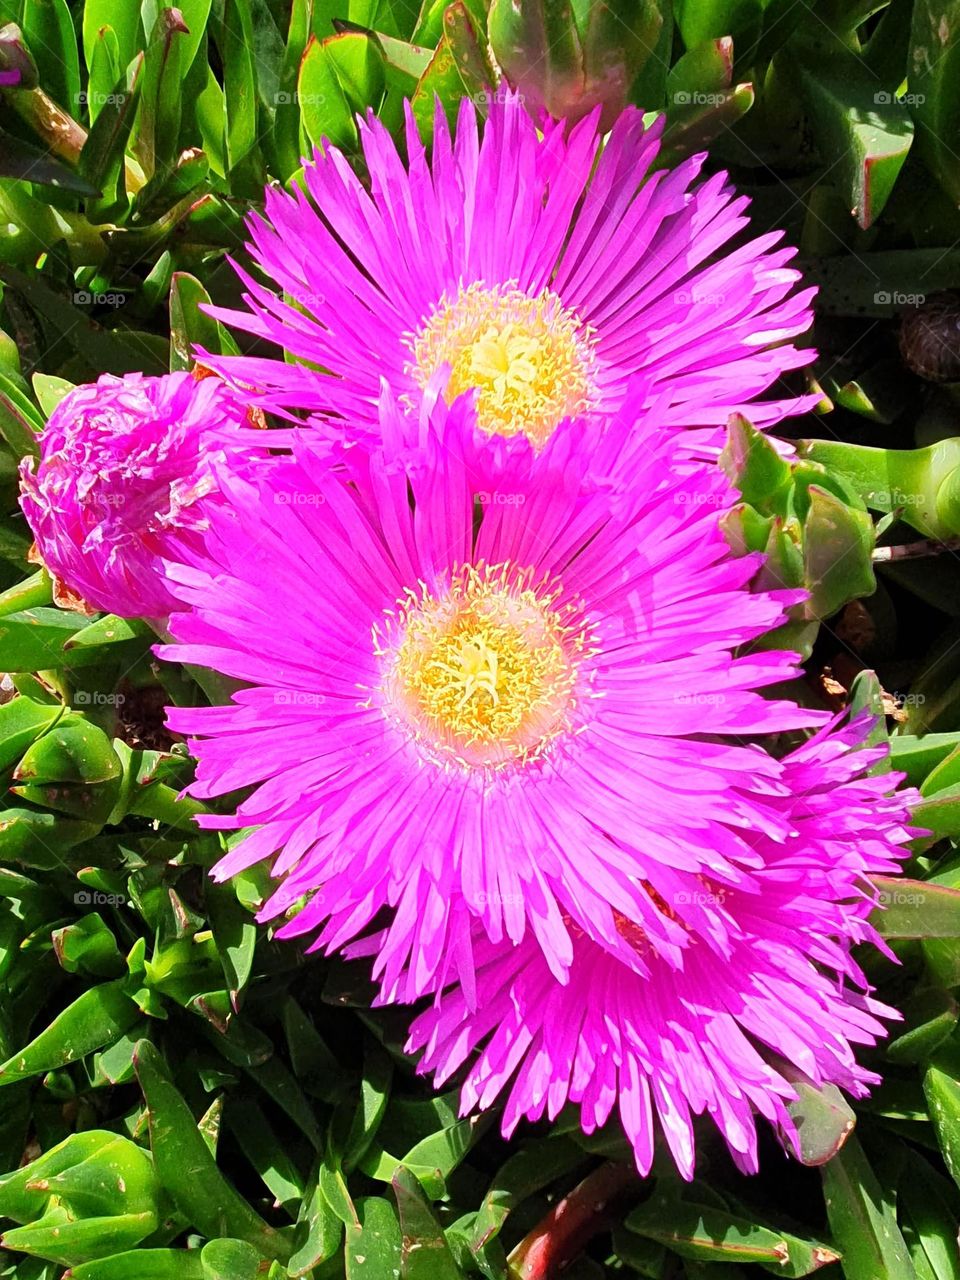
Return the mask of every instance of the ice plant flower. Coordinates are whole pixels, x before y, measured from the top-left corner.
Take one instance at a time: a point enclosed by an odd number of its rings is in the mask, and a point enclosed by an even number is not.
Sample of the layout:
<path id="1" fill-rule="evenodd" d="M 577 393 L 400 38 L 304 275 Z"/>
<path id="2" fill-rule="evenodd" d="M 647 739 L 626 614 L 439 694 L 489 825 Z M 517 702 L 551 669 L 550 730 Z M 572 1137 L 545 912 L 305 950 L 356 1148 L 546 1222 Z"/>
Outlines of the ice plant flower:
<path id="1" fill-rule="evenodd" d="M 305 166 L 305 189 L 266 191 L 266 216 L 251 218 L 251 257 L 280 295 L 238 267 L 246 286 L 246 311 L 212 309 L 219 319 L 284 347 L 300 364 L 246 356 L 210 359 L 220 370 L 257 390 L 268 407 L 311 411 L 332 432 L 375 435 L 381 378 L 408 404 L 415 404 L 437 378 L 445 378 L 447 399 L 475 388 L 480 428 L 486 436 L 541 447 L 561 422 L 577 416 L 585 431 L 624 406 L 631 377 L 645 374 L 653 396 L 667 391 L 672 423 L 717 431 L 735 411 L 762 427 L 808 407 L 817 398 L 761 399 L 780 374 L 814 358 L 788 341 L 809 327 L 812 289 L 795 290 L 799 277 L 777 232 L 745 240 L 747 198 L 736 196 L 723 172 L 701 180 L 702 154 L 672 170 L 656 169 L 661 126 L 645 127 L 636 109 L 623 111 L 605 142 L 598 129 L 598 112 L 570 128 L 555 122 L 534 123 L 514 94 L 496 95 L 480 137 L 475 105 L 464 99 L 454 137 L 439 109 L 430 161 L 409 115 L 404 163 L 387 129 L 373 117 L 359 124 L 370 190 L 334 146 Z"/>
<path id="2" fill-rule="evenodd" d="M 635 452 L 631 484 L 616 496 L 583 479 L 589 465 L 576 422 L 559 429 L 533 463 L 475 505 L 460 446 L 473 418 L 461 399 L 448 411 L 440 401 L 418 464 L 387 449 L 373 452 L 363 482 L 347 483 L 307 444 L 251 488 L 224 482 L 229 507 L 213 509 L 203 552 L 169 569 L 169 579 L 189 610 L 172 615 L 167 659 L 205 666 L 248 683 L 225 707 L 169 710 L 171 729 L 188 735 L 199 765 L 193 795 L 208 798 L 251 787 L 233 815 L 204 817 L 205 826 L 251 829 L 217 867 L 222 879 L 268 857 L 279 885 L 260 913 L 264 921 L 291 913 L 280 935 L 318 934 L 316 945 L 334 950 L 365 934 L 386 907 L 393 916 L 377 939 L 375 969 L 389 998 L 412 999 L 438 978 L 472 984 L 471 917 L 494 942 L 532 938 L 556 977 L 563 979 L 581 934 L 640 972 L 648 962 L 631 941 L 638 929 L 668 956 L 678 956 L 690 929 L 716 911 L 699 894 L 702 874 L 734 886 L 756 862 L 757 829 L 786 835 L 788 821 L 766 802 L 781 787 L 778 763 L 745 737 L 819 722 L 820 716 L 758 691 L 796 675 L 795 656 L 775 651 L 735 657 L 733 651 L 778 624 L 798 593 L 755 594 L 746 586 L 759 560 L 733 558 L 718 528 L 718 514 L 735 499 L 720 468 L 670 469 L 676 434 L 624 419 L 615 429 L 646 444 Z M 384 400 L 384 436 L 396 430 L 397 405 Z M 687 905 L 670 915 L 658 905 L 686 893 Z"/>
<path id="3" fill-rule="evenodd" d="M 96 383 L 77 386 L 56 406 L 40 439 L 40 460 L 26 459 L 21 468 L 21 504 L 43 563 L 56 579 L 94 608 L 130 617 L 163 618 L 175 602 L 165 585 L 161 556 L 170 556 L 179 540 L 197 546 L 211 496 L 216 493 L 215 468 L 228 460 L 236 470 L 256 451 L 260 433 L 253 430 L 246 406 L 221 379 L 179 372 L 159 377 L 103 375 Z"/>
<path id="4" fill-rule="evenodd" d="M 434 1072 L 438 1086 L 465 1063 L 470 1064 L 462 1090 L 463 1114 L 504 1099 L 503 1132 L 509 1137 L 520 1119 L 554 1118 L 566 1103 L 579 1104 L 583 1129 L 593 1133 L 617 1109 L 642 1174 L 650 1170 L 658 1128 L 684 1177 L 694 1176 L 694 1116 L 708 1115 L 721 1131 L 740 1169 L 757 1171 L 756 1115 L 771 1121 L 787 1144 L 796 1145 L 796 1129 L 787 1108 L 797 1079 L 837 1085 L 859 1097 L 879 1078 L 856 1063 L 854 1050 L 886 1034 L 881 1018 L 899 1016 L 869 996 L 867 983 L 850 952 L 851 944 L 877 939 L 866 918 L 874 902 L 865 877 L 895 871 L 912 832 L 906 825 L 915 793 L 894 790 L 900 776 L 864 772 L 886 749 L 863 749 L 863 717 L 819 733 L 781 762 L 784 792 L 777 802 L 788 828 L 786 838 L 755 832 L 756 867 L 736 885 L 706 876 L 694 892 L 715 907 L 713 920 L 687 929 L 680 962 L 669 959 L 645 933 L 632 935 L 648 969 L 640 976 L 585 936 L 577 935 L 567 984 L 559 983 L 530 937 L 516 947 L 493 943 L 475 928 L 476 994 L 451 988 L 413 1024 L 408 1050 L 425 1050 L 419 1070 Z M 685 898 L 663 900 L 664 911 L 684 915 Z"/>

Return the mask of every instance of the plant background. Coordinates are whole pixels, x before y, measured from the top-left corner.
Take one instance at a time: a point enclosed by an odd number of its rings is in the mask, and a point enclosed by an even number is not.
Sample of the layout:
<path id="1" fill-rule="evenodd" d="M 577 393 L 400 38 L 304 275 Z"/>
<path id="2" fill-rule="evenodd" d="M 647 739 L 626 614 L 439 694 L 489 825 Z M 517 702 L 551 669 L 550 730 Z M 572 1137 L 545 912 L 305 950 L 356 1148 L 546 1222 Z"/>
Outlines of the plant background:
<path id="1" fill-rule="evenodd" d="M 0 0 L 0 668 L 0 1010 L 0 1277 L 34 1280 L 252 1280 L 255 1276 L 409 1280 L 633 1276 L 727 1280 L 761 1270 L 794 1277 L 825 1267 L 852 1280 L 960 1280 L 960 1038 L 956 992 L 960 980 L 960 587 L 959 304 L 941 292 L 960 284 L 960 0 L 613 0 L 607 5 L 460 0 L 155 0 Z M 862 1106 L 800 1086 L 802 1163 L 764 1135 L 761 1177 L 741 1178 L 707 1125 L 702 1133 L 696 1182 L 681 1183 L 665 1154 L 641 1182 L 616 1124 L 587 1139 L 574 1112 L 501 1141 L 494 1116 L 459 1121 L 454 1091 L 435 1095 L 401 1051 L 408 1013 L 372 1010 L 365 966 L 305 957 L 252 923 L 265 883 L 257 872 L 216 887 L 205 874 L 220 854 L 219 837 L 194 830 L 196 803 L 178 798 L 191 762 L 163 730 L 162 706 L 204 699 L 190 672 L 156 663 L 146 626 L 58 607 L 45 572 L 35 570 L 16 500 L 16 466 L 65 389 L 102 373 L 189 367 L 192 343 L 231 351 L 233 339 L 197 303 L 238 298 L 226 253 L 243 254 L 242 220 L 268 181 L 291 182 L 309 145 L 330 137 L 362 168 L 353 113 L 370 108 L 399 130 L 406 99 L 428 139 L 436 95 L 450 114 L 466 94 L 482 109 L 496 89 L 487 27 L 500 54 L 516 35 L 534 86 L 574 95 L 605 58 L 622 64 L 638 106 L 667 114 L 666 161 L 703 149 L 753 197 L 754 230 L 783 226 L 819 292 L 815 333 L 821 411 L 790 430 L 815 442 L 786 464 L 743 421 L 734 425 L 725 462 L 745 499 L 728 523 L 733 542 L 768 550 L 767 575 L 812 590 L 788 632 L 809 658 L 801 697 L 824 704 L 869 703 L 923 799 L 908 881 L 881 886 L 889 907 L 879 922 L 901 964 L 871 956 L 870 976 L 906 1019 L 872 1056 L 885 1082 Z"/>

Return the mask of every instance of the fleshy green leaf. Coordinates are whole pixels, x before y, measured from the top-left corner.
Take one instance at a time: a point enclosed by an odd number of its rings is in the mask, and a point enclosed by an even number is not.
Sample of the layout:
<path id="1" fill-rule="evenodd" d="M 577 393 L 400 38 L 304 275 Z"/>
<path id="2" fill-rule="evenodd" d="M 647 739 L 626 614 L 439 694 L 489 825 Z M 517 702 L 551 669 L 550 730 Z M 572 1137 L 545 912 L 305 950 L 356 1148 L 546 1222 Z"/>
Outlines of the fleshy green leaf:
<path id="1" fill-rule="evenodd" d="M 235 353 L 237 347 L 221 323 L 202 312 L 201 307 L 210 303 L 209 294 L 196 278 L 184 272 L 173 272 L 170 293 L 170 359 L 172 371 L 192 368 L 196 360 L 193 348 L 201 346 L 214 353 Z"/>
<path id="2" fill-rule="evenodd" d="M 0 770 L 6 770 L 16 763 L 28 747 L 38 738 L 52 727 L 64 713 L 64 708 L 58 704 L 42 704 L 22 696 L 0 706 Z"/>
<path id="3" fill-rule="evenodd" d="M 118 62 L 120 67 L 127 66 L 134 57 L 140 36 L 140 7 L 137 3 L 120 4 L 115 0 L 85 0 L 83 7 L 82 28 L 84 57 L 88 68 L 92 62 L 100 31 L 108 26 L 114 33 L 118 49 Z"/>
<path id="4" fill-rule="evenodd" d="M 629 1230 L 662 1244 L 682 1257 L 709 1262 L 762 1263 L 781 1276 L 804 1276 L 837 1259 L 837 1254 L 825 1245 L 800 1239 L 757 1224 L 722 1209 L 656 1195 L 627 1217 L 626 1225 Z"/>
<path id="5" fill-rule="evenodd" d="M 345 1264 L 347 1280 L 365 1280 L 369 1277 L 393 1277 L 400 1272 L 402 1238 L 396 1212 L 388 1201 L 377 1197 L 363 1197 L 356 1202 L 358 1223 L 346 1226 Z"/>
<path id="6" fill-rule="evenodd" d="M 117 981 L 88 988 L 37 1036 L 0 1066 L 0 1086 L 5 1086 L 22 1079 L 65 1066 L 114 1041 L 139 1017 L 136 1007 L 126 995 L 124 981 Z"/>
<path id="7" fill-rule="evenodd" d="M 872 594 L 876 586 L 872 565 L 872 555 L 875 539 L 873 523 L 867 513 L 852 507 L 822 487 L 809 485 L 810 508 L 803 526 L 804 583 L 811 594 L 804 608 L 809 617 L 820 619 L 828 618 L 851 600 Z"/>
<path id="8" fill-rule="evenodd" d="M 910 1151 L 898 1187 L 898 1205 L 904 1237 L 912 1256 L 919 1280 L 960 1280 L 960 1256 L 956 1238 L 957 1214 L 956 1197 L 947 1181 L 935 1173 L 928 1161 Z"/>
<path id="9" fill-rule="evenodd" d="M 201 1252 L 201 1263 L 204 1280 L 256 1280 L 260 1272 L 260 1255 L 252 1245 L 243 1240 L 221 1238 L 207 1242 Z"/>
<path id="10" fill-rule="evenodd" d="M 856 1138 L 852 1136 L 822 1170 L 824 1193 L 828 1219 L 834 1240 L 842 1254 L 844 1274 L 850 1280 L 915 1280 L 915 1272 L 893 1208 L 884 1198 L 879 1184 Z"/>
<path id="11" fill-rule="evenodd" d="M 837 166 L 834 171 L 848 206 L 862 228 L 871 226 L 883 210 L 912 143 L 914 127 L 908 108 L 883 89 L 858 57 L 837 42 L 824 45 L 803 42 L 790 46 L 782 56 L 784 66 L 795 76 L 804 98 L 822 155 Z"/>
<path id="12" fill-rule="evenodd" d="M 69 1280 L 209 1280 L 203 1268 L 199 1251 L 145 1248 L 126 1252 L 73 1267 L 69 1273 Z"/>
<path id="13" fill-rule="evenodd" d="M 489 68 L 481 35 L 467 5 L 461 0 L 454 0 L 443 11 L 443 32 L 430 63 L 422 75 L 411 98 L 411 106 L 422 137 L 429 141 L 433 135 L 435 107 L 438 98 L 451 124 L 455 119 L 460 101 L 468 96 L 483 104 L 494 76 Z"/>
<path id="14" fill-rule="evenodd" d="M 797 1132 L 802 1163 L 809 1166 L 820 1166 L 833 1158 L 852 1134 L 855 1124 L 855 1115 L 836 1085 L 828 1084 L 818 1088 L 803 1080 L 793 1082 L 798 1098 L 789 1104 L 789 1111 Z"/>
<path id="15" fill-rule="evenodd" d="M 80 89 L 79 56 L 73 20 L 67 0 L 22 0 L 20 23 L 28 46 L 36 50 L 43 50 L 43 88 L 61 106 L 70 111 L 75 110 L 79 99 Z"/>
<path id="16" fill-rule="evenodd" d="M 960 20 L 960 9 L 955 0 L 914 0 L 908 65 L 911 110 L 918 127 L 918 147 L 928 167 L 954 202 L 960 199 L 960 182 L 953 143 L 960 128 L 960 47 L 956 39 L 957 24 Z"/>
<path id="17" fill-rule="evenodd" d="M 462 1280 L 463 1274 L 456 1263 L 445 1238 L 443 1231 L 416 1178 L 409 1170 L 402 1167 L 394 1175 L 392 1183 L 397 1202 L 402 1233 L 401 1266 L 401 1280 Z"/>
<path id="18" fill-rule="evenodd" d="M 877 877 L 872 878 L 878 889 L 881 907 L 871 918 L 871 922 L 886 938 L 960 938 L 960 891 L 940 884 L 897 877 Z"/>
<path id="19" fill-rule="evenodd" d="M 317 1179 L 311 1185 L 310 1193 L 303 1199 L 297 1227 L 297 1246 L 288 1263 L 289 1275 L 296 1277 L 305 1276 L 317 1265 L 329 1259 L 337 1252 L 342 1238 L 343 1226 L 341 1218 L 331 1207 Z M 353 1226 L 356 1219 L 351 1219 L 348 1224 Z"/>
<path id="20" fill-rule="evenodd" d="M 136 1048 L 135 1067 L 148 1109 L 151 1147 L 158 1176 L 179 1210 L 193 1225 L 212 1238 L 225 1234 L 247 1241 L 268 1258 L 286 1258 L 290 1251 L 286 1238 L 264 1222 L 228 1182 L 216 1164 L 185 1101 L 172 1083 L 154 1046 L 144 1039 Z"/>
<path id="21" fill-rule="evenodd" d="M 328 54 L 327 45 L 330 41 L 344 37 L 332 37 L 325 41 L 310 40 L 303 55 L 297 85 L 297 94 L 303 126 L 308 138 L 315 146 L 321 147 L 325 139 L 332 144 L 350 151 L 357 148 L 358 136 L 350 102 L 337 74 L 332 57 Z"/>

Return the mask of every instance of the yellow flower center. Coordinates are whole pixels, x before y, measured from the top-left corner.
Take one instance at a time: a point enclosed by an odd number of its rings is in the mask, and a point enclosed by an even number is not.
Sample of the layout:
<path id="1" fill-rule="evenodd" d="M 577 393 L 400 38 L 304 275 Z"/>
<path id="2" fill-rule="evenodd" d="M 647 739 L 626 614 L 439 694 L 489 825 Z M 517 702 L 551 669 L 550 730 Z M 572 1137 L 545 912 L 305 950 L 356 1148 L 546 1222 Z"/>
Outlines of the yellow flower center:
<path id="1" fill-rule="evenodd" d="M 524 432 L 536 446 L 542 446 L 562 419 L 590 411 L 592 400 L 594 363 L 589 329 L 547 288 L 533 298 L 512 284 L 487 288 L 477 282 L 461 289 L 452 301 L 445 297 L 411 341 L 414 358 L 407 370 L 423 388 L 442 365 L 451 367 L 446 395 L 449 400 L 476 387 L 479 424 L 486 432 L 510 437 Z"/>
<path id="2" fill-rule="evenodd" d="M 434 759 L 474 766 L 499 766 L 536 757 L 569 726 L 581 660 L 588 650 L 587 632 L 574 604 L 558 604 L 559 588 L 543 583 L 535 588 L 530 572 L 518 572 L 505 565 L 464 567 L 453 574 L 449 588 L 439 595 L 411 593 L 374 633 L 375 652 L 386 660 L 382 696 L 385 707 L 412 731 Z"/>

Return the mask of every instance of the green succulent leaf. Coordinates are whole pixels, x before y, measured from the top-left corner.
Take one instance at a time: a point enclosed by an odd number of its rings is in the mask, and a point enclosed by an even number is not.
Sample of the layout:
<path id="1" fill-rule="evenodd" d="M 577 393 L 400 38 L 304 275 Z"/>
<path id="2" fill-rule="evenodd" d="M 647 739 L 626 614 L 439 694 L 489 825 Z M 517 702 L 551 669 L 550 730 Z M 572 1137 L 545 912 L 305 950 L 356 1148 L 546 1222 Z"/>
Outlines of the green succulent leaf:
<path id="1" fill-rule="evenodd" d="M 851 1136 L 835 1157 L 823 1166 L 822 1172 L 825 1202 L 832 1235 L 842 1255 L 844 1273 L 848 1280 L 874 1280 L 881 1276 L 896 1280 L 915 1280 L 915 1270 L 893 1208 L 883 1195 L 880 1185 L 856 1138 Z"/>
<path id="2" fill-rule="evenodd" d="M 306 1276 L 315 1267 L 333 1257 L 340 1247 L 344 1230 L 342 1219 L 329 1203 L 318 1178 L 312 1181 L 308 1194 L 303 1198 L 297 1226 L 297 1245 L 288 1262 L 289 1275 L 296 1277 Z M 354 1217 L 349 1219 L 348 1225 L 353 1225 L 359 1220 Z"/>
<path id="3" fill-rule="evenodd" d="M 96 221 L 107 221 L 119 216 L 126 207 L 126 147 L 132 131 L 140 96 L 140 83 L 144 65 L 144 54 L 138 54 L 131 62 L 124 76 L 116 84 L 99 111 L 81 151 L 79 161 L 80 173 L 105 197 L 96 207 Z"/>
<path id="4" fill-rule="evenodd" d="M 202 1265 L 200 1251 L 191 1251 L 180 1249 L 139 1248 L 75 1266 L 68 1272 L 69 1280 L 210 1280 Z"/>
<path id="5" fill-rule="evenodd" d="M 887 1047 L 887 1056 L 890 1061 L 898 1063 L 922 1063 L 929 1059 L 940 1046 L 950 1038 L 957 1024 L 958 1016 L 958 1006 L 949 992 L 933 989 L 918 994 L 908 1011 L 909 1022 L 907 1028 L 890 1041 Z"/>
<path id="6" fill-rule="evenodd" d="M 358 136 L 352 110 L 345 91 L 336 73 L 332 57 L 327 52 L 326 43 L 311 38 L 303 55 L 297 85 L 297 97 L 300 107 L 303 127 L 311 143 L 321 149 L 325 141 L 348 150 L 355 150 L 358 144 Z"/>
<path id="7" fill-rule="evenodd" d="M 31 1041 L 0 1066 L 0 1086 L 7 1086 L 25 1078 L 65 1066 L 114 1041 L 136 1021 L 139 1012 L 126 994 L 125 979 L 88 988 Z"/>
<path id="8" fill-rule="evenodd" d="M 953 0 L 945 4 L 927 0 L 914 0 L 908 59 L 911 109 L 917 125 L 918 145 L 928 167 L 953 200 L 960 200 L 960 184 L 951 139 L 956 138 L 960 122 L 960 51 L 956 39 L 957 24 L 960 20 L 960 6 Z"/>
<path id="9" fill-rule="evenodd" d="M 878 889 L 881 907 L 870 919 L 885 937 L 960 937 L 960 892 L 945 885 L 896 877 L 874 877 L 874 883 Z M 924 825 L 918 809 L 914 819 L 918 825 Z"/>
<path id="10" fill-rule="evenodd" d="M 625 1224 L 629 1230 L 661 1244 L 682 1257 L 708 1262 L 759 1263 L 783 1276 L 805 1276 L 838 1259 L 837 1253 L 825 1245 L 802 1240 L 757 1224 L 719 1208 L 676 1200 L 656 1194 L 627 1217 Z"/>
<path id="11" fill-rule="evenodd" d="M 838 160 L 837 177 L 845 202 L 862 228 L 871 227 L 886 205 L 913 141 L 913 122 L 908 108 L 880 85 L 858 56 L 837 42 L 799 41 L 792 43 L 781 56 L 784 67 L 800 87 L 822 155 Z"/>
<path id="12" fill-rule="evenodd" d="M 270 1226 L 242 1199 L 217 1166 L 187 1104 L 169 1078 L 161 1059 L 151 1041 L 143 1040 L 136 1046 L 135 1069 L 147 1104 L 151 1146 L 157 1174 L 163 1186 L 185 1218 L 208 1236 L 215 1238 L 225 1233 L 251 1244 L 265 1257 L 286 1259 L 290 1252 L 289 1242 L 280 1232 Z"/>
<path id="13" fill-rule="evenodd" d="M 810 594 L 805 608 L 808 616 L 819 619 L 828 618 L 852 599 L 873 594 L 876 585 L 872 565 L 875 536 L 873 522 L 866 513 L 850 506 L 825 489 L 811 485 L 808 490 L 810 506 L 803 528 L 803 554 L 804 582 Z"/>
<path id="14" fill-rule="evenodd" d="M 908 1152 L 897 1190 L 897 1199 L 904 1237 L 910 1251 L 918 1277 L 922 1280 L 960 1280 L 960 1259 L 955 1240 L 956 1197 L 946 1179 L 936 1173 L 927 1160 L 913 1152 Z"/>
<path id="15" fill-rule="evenodd" d="M 396 1212 L 390 1201 L 372 1196 L 359 1199 L 356 1204 L 358 1222 L 346 1227 L 345 1262 L 347 1280 L 362 1280 L 366 1277 L 393 1277 L 400 1271 L 403 1240 Z"/>
<path id="16" fill-rule="evenodd" d="M 87 67 L 91 67 L 101 32 L 107 29 L 112 31 L 116 42 L 118 67 L 127 67 L 134 57 L 140 37 L 140 6 L 135 3 L 120 5 L 114 0 L 85 0 L 82 13 L 82 37 L 84 57 Z"/>
<path id="17" fill-rule="evenodd" d="M 427 141 L 432 140 L 437 104 L 441 106 L 449 122 L 453 124 L 461 99 L 469 97 L 482 106 L 487 100 L 495 77 L 489 64 L 483 34 L 464 0 L 454 0 L 443 10 L 443 31 L 433 56 L 421 76 L 411 97 L 411 106 L 422 137 Z"/>
<path id="18" fill-rule="evenodd" d="M 894 768 L 904 772 L 910 786 L 921 786 L 937 768 L 960 748 L 960 734 L 949 733 L 918 735 L 897 734 L 890 739 L 891 760 Z"/>
<path id="19" fill-rule="evenodd" d="M 86 1217 L 70 1221 L 62 1209 L 54 1209 L 29 1225 L 6 1231 L 0 1240 L 4 1249 L 22 1252 L 68 1265 L 74 1262 L 103 1257 L 132 1247 L 156 1230 L 157 1221 L 150 1213 L 113 1215 L 106 1217 Z"/>
<path id="20" fill-rule="evenodd" d="M 210 304 L 210 296 L 197 279 L 185 272 L 173 272 L 170 288 L 170 363 L 172 371 L 192 368 L 196 361 L 195 348 L 201 346 L 215 354 L 236 353 L 236 345 L 220 323 L 204 313 L 201 308 Z"/>
<path id="21" fill-rule="evenodd" d="M 256 1280 L 261 1271 L 261 1258 L 259 1252 L 247 1241 L 236 1239 L 222 1238 L 208 1241 L 201 1251 L 201 1263 L 204 1280 Z"/>
<path id="22" fill-rule="evenodd" d="M 402 1240 L 400 1265 L 402 1280 L 462 1280 L 463 1273 L 456 1262 L 439 1223 L 416 1178 L 409 1170 L 402 1167 L 393 1175 L 392 1184 L 397 1203 Z"/>
<path id="23" fill-rule="evenodd" d="M 76 109 L 80 93 L 79 53 L 73 19 L 67 0 L 22 0 L 20 22 L 28 47 L 43 51 L 43 88 L 60 106 L 68 110 Z"/>
<path id="24" fill-rule="evenodd" d="M 802 1079 L 793 1082 L 797 1097 L 788 1107 L 797 1131 L 799 1143 L 799 1158 L 803 1164 L 813 1167 L 821 1166 L 834 1157 L 853 1132 L 855 1125 L 855 1114 L 837 1087 L 831 1083 L 819 1088 Z"/>
<path id="25" fill-rule="evenodd" d="M 47 151 L 0 129 L 0 178 L 31 182 L 81 196 L 94 197 L 99 195 L 99 188 L 85 177 L 51 156 Z"/>
<path id="26" fill-rule="evenodd" d="M 13 766 L 36 740 L 54 726 L 64 713 L 64 708 L 58 704 L 40 704 L 22 695 L 0 706 L 0 770 L 6 770 Z"/>
<path id="27" fill-rule="evenodd" d="M 709 39 L 688 49 L 671 68 L 666 79 L 666 93 L 668 104 L 681 105 L 689 103 L 695 94 L 718 92 L 732 87 L 734 49 L 732 39 L 726 35 L 719 38 Z"/>
<path id="28" fill-rule="evenodd" d="M 98 912 L 91 912 L 74 923 L 55 930 L 51 933 L 51 940 L 58 960 L 64 970 L 73 973 L 80 972 L 100 977 L 116 977 L 123 969 L 123 961 L 114 935 Z"/>

